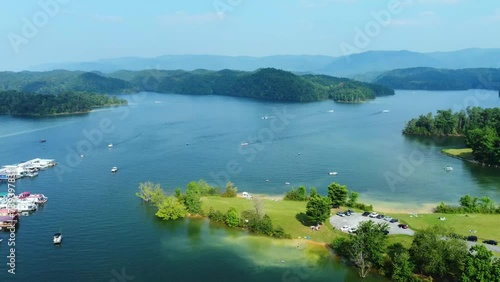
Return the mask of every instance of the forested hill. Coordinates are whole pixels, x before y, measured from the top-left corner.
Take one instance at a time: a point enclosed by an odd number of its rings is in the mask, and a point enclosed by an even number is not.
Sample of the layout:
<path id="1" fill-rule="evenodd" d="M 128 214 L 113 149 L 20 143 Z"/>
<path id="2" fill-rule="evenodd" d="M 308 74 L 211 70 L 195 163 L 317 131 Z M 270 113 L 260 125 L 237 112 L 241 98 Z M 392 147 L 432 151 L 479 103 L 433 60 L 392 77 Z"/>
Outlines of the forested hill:
<path id="1" fill-rule="evenodd" d="M 43 72 L 30 72 L 26 71 L 20 72 L 0 72 L 0 91 L 5 90 L 16 90 L 22 92 L 45 94 L 55 94 L 76 91 L 99 93 L 114 93 L 133 92 L 134 88 L 132 84 L 124 80 L 107 77 L 99 73 L 58 70 Z"/>
<path id="2" fill-rule="evenodd" d="M 464 136 L 466 145 L 473 150 L 474 159 L 479 162 L 491 165 L 500 165 L 500 108 L 488 108 L 484 109 L 477 107 L 469 108 L 465 111 L 462 111 L 454 113 L 450 110 L 439 110 L 435 116 L 431 113 L 426 115 L 422 115 L 409 121 L 404 128 L 403 133 L 408 135 L 441 136 L 447 136 L 451 135 Z"/>
<path id="3" fill-rule="evenodd" d="M 128 80 L 141 90 L 163 93 L 195 94 L 199 95 L 208 94 L 255 98 L 276 101 L 309 102 L 330 99 L 340 102 L 361 102 L 375 98 L 376 96 L 393 95 L 394 90 L 374 84 L 365 83 L 345 78 L 339 78 L 323 75 L 296 75 L 290 72 L 270 68 L 266 68 L 251 72 L 235 71 L 231 70 L 211 71 L 202 70 L 190 71 L 171 71 L 149 70 L 137 72 L 123 71 L 113 73 L 109 76 Z"/>
<path id="4" fill-rule="evenodd" d="M 123 105 L 128 104 L 126 100 L 106 95 L 87 93 L 72 92 L 57 94 L 50 94 L 46 95 L 21 92 L 12 90 L 8 91 L 0 91 L 0 115 L 6 114 L 24 116 L 45 116 L 66 114 L 83 113 L 89 112 L 94 108 L 115 105 Z"/>
<path id="5" fill-rule="evenodd" d="M 378 96 L 393 95 L 394 90 L 379 85 L 361 82 L 345 78 L 339 78 L 323 75 L 296 75 L 292 73 L 272 68 L 266 68 L 251 72 L 235 71 L 231 70 L 211 71 L 204 70 L 186 71 L 179 70 L 175 71 L 154 70 L 134 71 L 119 71 L 109 74 L 93 72 L 66 71 L 62 70 L 47 72 L 0 72 L 0 90 L 14 90 L 37 93 L 50 94 L 62 93 L 66 91 L 83 91 L 99 93 L 116 93 L 146 91 L 165 93 L 192 94 L 197 95 L 221 95 L 254 98 L 275 101 L 307 102 L 331 99 L 340 102 L 361 102 L 373 99 Z"/>
<path id="6" fill-rule="evenodd" d="M 377 77 L 373 82 L 395 89 L 428 90 L 458 90 L 479 89 L 500 90 L 500 69 L 496 68 L 475 68 L 451 70 L 452 69 L 441 69 L 420 67 L 414 68 L 398 69 L 386 72 Z"/>

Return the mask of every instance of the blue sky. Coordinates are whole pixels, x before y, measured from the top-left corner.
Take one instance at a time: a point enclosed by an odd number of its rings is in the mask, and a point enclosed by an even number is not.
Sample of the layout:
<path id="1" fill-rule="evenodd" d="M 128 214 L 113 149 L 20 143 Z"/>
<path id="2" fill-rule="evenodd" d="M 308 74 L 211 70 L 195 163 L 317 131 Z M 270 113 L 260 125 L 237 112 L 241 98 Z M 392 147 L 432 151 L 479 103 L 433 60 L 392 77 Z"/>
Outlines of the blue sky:
<path id="1" fill-rule="evenodd" d="M 469 0 L 270 0 L 152 0 L 148 1 L 46 0 L 31 1 L 5 0 L 0 3 L 0 69 L 17 71 L 41 64 L 50 63 L 84 61 L 127 56 L 152 57 L 169 54 L 206 54 L 262 56 L 281 54 L 301 54 L 339 56 L 347 53 L 374 50 L 408 50 L 422 52 L 445 51 L 476 47 L 485 48 L 500 48 L 500 6 L 496 0 L 473 1 Z M 378 20 L 375 14 L 387 16 Z"/>

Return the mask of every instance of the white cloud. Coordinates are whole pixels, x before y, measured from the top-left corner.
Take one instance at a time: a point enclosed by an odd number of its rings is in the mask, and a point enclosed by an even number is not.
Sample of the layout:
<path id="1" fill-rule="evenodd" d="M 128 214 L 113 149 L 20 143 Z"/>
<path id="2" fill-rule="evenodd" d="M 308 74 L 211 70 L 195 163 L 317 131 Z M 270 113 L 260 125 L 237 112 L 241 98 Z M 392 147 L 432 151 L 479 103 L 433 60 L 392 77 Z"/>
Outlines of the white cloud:
<path id="1" fill-rule="evenodd" d="M 203 24 L 219 20 L 221 20 L 220 14 L 214 13 L 209 13 L 191 14 L 184 12 L 179 11 L 172 14 L 163 15 L 157 17 L 161 24 L 170 25 L 175 25 L 198 24 Z"/>

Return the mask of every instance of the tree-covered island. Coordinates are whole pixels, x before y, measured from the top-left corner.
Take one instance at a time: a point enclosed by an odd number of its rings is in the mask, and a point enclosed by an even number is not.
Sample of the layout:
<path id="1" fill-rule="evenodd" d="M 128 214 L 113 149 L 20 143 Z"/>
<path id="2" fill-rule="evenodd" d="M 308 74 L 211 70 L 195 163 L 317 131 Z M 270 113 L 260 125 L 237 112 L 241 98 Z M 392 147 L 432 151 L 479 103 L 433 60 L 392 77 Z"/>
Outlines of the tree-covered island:
<path id="1" fill-rule="evenodd" d="M 403 130 L 403 134 L 408 135 L 435 136 L 459 136 L 464 137 L 465 145 L 472 150 L 472 160 L 483 164 L 496 166 L 500 165 L 500 108 L 492 108 L 468 107 L 465 111 L 455 112 L 451 110 L 438 110 L 435 116 L 431 113 L 425 115 L 421 115 L 417 118 L 412 119 L 408 122 Z"/>

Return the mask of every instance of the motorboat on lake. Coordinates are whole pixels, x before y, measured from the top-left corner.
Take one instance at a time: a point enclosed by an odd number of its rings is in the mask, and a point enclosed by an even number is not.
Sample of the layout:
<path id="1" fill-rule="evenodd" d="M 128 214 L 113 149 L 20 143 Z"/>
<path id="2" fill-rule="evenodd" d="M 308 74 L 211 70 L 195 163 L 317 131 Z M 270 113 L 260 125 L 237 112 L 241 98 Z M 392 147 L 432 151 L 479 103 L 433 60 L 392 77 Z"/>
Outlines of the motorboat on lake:
<path id="1" fill-rule="evenodd" d="M 117 172 L 118 170 L 118 169 L 116 166 L 112 168 L 111 171 L 113 173 Z"/>
<path id="2" fill-rule="evenodd" d="M 332 109 L 327 112 L 332 113 L 335 111 Z"/>
<path id="3" fill-rule="evenodd" d="M 61 244 L 62 240 L 62 233 L 55 233 L 53 238 L 53 242 L 56 246 L 56 244 Z"/>
<path id="4" fill-rule="evenodd" d="M 382 113 L 388 113 L 390 111 L 388 110 L 383 110 Z"/>
<path id="5" fill-rule="evenodd" d="M 108 143 L 108 148 L 112 148 L 113 146 L 113 144 L 111 142 L 109 145 Z"/>
<path id="6" fill-rule="evenodd" d="M 336 175 L 339 173 L 335 172 L 329 172 L 329 175 Z"/>
<path id="7" fill-rule="evenodd" d="M 246 146 L 250 144 L 247 142 L 243 142 L 242 141 L 241 146 Z"/>
<path id="8" fill-rule="evenodd" d="M 453 168 L 450 166 L 448 166 L 444 168 L 444 170 L 450 172 L 448 171 L 453 171 Z"/>

